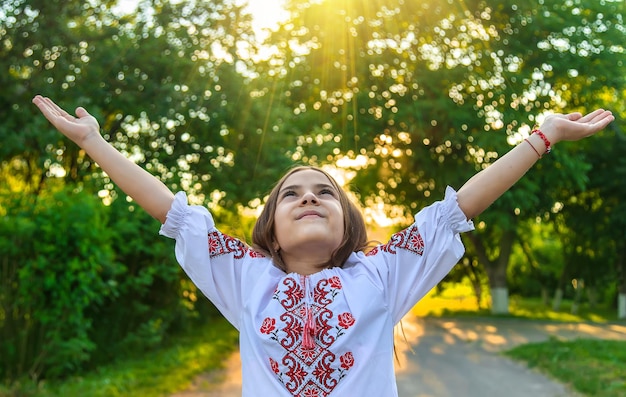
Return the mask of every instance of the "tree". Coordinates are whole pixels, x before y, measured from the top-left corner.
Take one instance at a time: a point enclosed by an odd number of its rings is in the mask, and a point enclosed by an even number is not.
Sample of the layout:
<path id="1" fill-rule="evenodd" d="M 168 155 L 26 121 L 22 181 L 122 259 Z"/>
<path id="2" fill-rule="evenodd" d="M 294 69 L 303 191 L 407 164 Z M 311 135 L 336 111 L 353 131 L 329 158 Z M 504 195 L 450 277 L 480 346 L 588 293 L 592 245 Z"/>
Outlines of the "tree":
<path id="1" fill-rule="evenodd" d="M 11 381 L 27 376 L 36 381 L 47 375 L 53 377 L 76 371 L 86 363 L 96 347 L 89 335 L 92 319 L 87 314 L 89 309 L 101 306 L 116 290 L 112 282 L 116 269 L 105 210 L 96 197 L 65 189 L 47 191 L 39 196 L 0 194 L 0 210 L 4 213 L 0 223 L 0 251 L 2 255 L 2 271 L 0 275 L 0 336 L 3 342 L 0 346 L 0 378 Z"/>
<path id="2" fill-rule="evenodd" d="M 606 278 L 614 275 L 613 280 L 618 280 L 618 317 L 622 319 L 626 318 L 626 245 L 624 238 L 626 231 L 626 208 L 623 198 L 626 192 L 622 182 L 626 176 L 626 161 L 622 154 L 626 148 L 626 137 L 622 129 L 614 128 L 612 132 L 605 135 L 602 140 L 594 142 L 592 149 L 591 161 L 593 165 L 593 177 L 590 183 L 591 192 L 599 195 L 596 205 L 587 207 L 587 211 L 578 218 L 579 227 L 581 222 L 588 221 L 587 225 L 595 225 L 587 241 L 591 250 L 605 263 L 600 266 L 592 266 L 597 263 L 589 263 L 585 270 L 595 278 Z M 623 113 L 623 106 L 619 113 Z"/>
<path id="3" fill-rule="evenodd" d="M 0 4 L 0 65 L 10 72 L 1 74 L 0 115 L 4 121 L 0 126 L 0 174 L 10 178 L 0 178 L 0 212 L 3 216 L 2 234 L 8 238 L 0 249 L 0 255 L 15 271 L 1 273 L 1 300 L 0 329 L 10 351 L 2 352 L 1 376 L 11 381 L 29 375 L 34 379 L 64 375 L 106 360 L 112 354 L 156 345 L 191 309 L 199 309 L 182 295 L 182 273 L 174 263 L 169 241 L 153 239 L 158 226 L 144 216 L 129 216 L 136 206 L 123 200 L 108 179 L 84 153 L 61 137 L 34 109 L 30 100 L 35 93 L 53 97 L 65 107 L 84 106 L 100 120 L 103 133 L 112 144 L 175 189 L 186 189 L 195 202 L 208 203 L 227 196 L 233 203 L 247 203 L 254 191 L 271 176 L 271 172 L 242 173 L 235 178 L 230 169 L 245 162 L 236 156 L 257 152 L 263 118 L 257 118 L 260 101 L 247 90 L 255 42 L 251 32 L 250 20 L 241 7 L 228 1 L 196 2 L 140 1 L 136 12 L 124 16 L 115 11 L 116 1 L 99 2 L 20 0 Z M 280 163 L 285 154 L 270 139 L 258 168 Z M 39 279 L 28 275 L 32 268 L 43 285 L 32 297 L 24 291 Z M 72 241 L 65 244 L 54 245 L 55 225 Z M 85 289 L 85 299 L 68 309 L 69 296 Z M 66 192 L 62 210 L 52 206 L 55 191 Z M 87 218 L 106 219 L 82 235 L 83 228 L 91 226 Z M 82 199 L 91 205 L 103 201 L 108 205 L 84 211 Z M 30 200 L 38 204 L 31 209 L 22 202 Z M 118 233 L 112 236 L 101 231 L 106 228 Z M 211 182 L 215 187 L 204 188 L 200 183 Z M 103 216 L 114 209 L 117 216 Z M 251 128 L 250 139 L 245 139 L 247 129 Z M 65 275 L 66 268 L 79 270 Z M 63 297 L 59 303 L 49 296 Z M 107 329 L 102 324 L 119 324 Z M 154 233 L 139 233 L 148 228 Z M 126 307 L 119 302 L 134 302 Z M 132 242 L 133 247 L 119 247 Z M 17 195 L 22 201 L 9 199 Z"/>
<path id="4" fill-rule="evenodd" d="M 290 2 L 289 7 L 293 18 L 270 39 L 281 44 L 272 62 L 274 74 L 284 85 L 292 87 L 288 100 L 298 117 L 311 125 L 304 141 L 312 143 L 296 148 L 301 159 L 332 162 L 344 157 L 363 158 L 358 175 L 353 181 L 365 203 L 377 196 L 386 202 L 403 205 L 408 212 L 429 204 L 434 197 L 440 197 L 446 184 L 457 187 L 471 175 L 487 166 L 523 138 L 547 111 L 569 111 L 588 108 L 590 103 L 603 106 L 600 98 L 590 101 L 597 94 L 623 83 L 623 79 L 608 71 L 623 58 L 621 11 L 624 3 L 583 1 L 549 4 L 543 2 L 475 1 L 460 3 L 388 1 L 384 3 L 366 3 L 346 0 L 338 2 Z M 467 238 L 489 274 L 494 312 L 508 312 L 507 267 L 520 222 L 524 219 L 549 219 L 550 211 L 566 192 L 583 189 L 590 166 L 581 160 L 574 148 L 564 146 L 555 153 L 543 159 L 532 177 L 523 180 L 476 220 L 479 230 Z"/>

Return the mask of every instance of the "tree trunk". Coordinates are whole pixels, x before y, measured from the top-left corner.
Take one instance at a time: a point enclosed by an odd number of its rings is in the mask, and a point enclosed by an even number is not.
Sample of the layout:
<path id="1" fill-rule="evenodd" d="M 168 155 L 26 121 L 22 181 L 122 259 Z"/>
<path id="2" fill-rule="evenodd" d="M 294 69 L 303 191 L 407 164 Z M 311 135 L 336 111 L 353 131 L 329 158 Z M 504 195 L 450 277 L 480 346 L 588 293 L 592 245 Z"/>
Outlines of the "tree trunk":
<path id="1" fill-rule="evenodd" d="M 618 283 L 618 319 L 626 319 L 626 245 L 622 249 L 620 253 L 618 253 L 618 260 L 617 264 L 619 280 Z"/>
<path id="2" fill-rule="evenodd" d="M 599 299 L 598 288 L 595 286 L 588 286 L 586 287 L 587 297 L 589 301 L 590 308 L 594 309 L 597 307 Z"/>
<path id="3" fill-rule="evenodd" d="M 500 255 L 494 260 L 489 260 L 484 246 L 478 238 L 470 233 L 470 235 L 480 261 L 484 264 L 489 281 L 491 297 L 491 310 L 492 314 L 509 314 L 509 301 L 507 281 L 507 270 L 512 249 L 516 234 L 513 230 L 503 232 L 499 246 L 499 251 Z"/>
<path id="4" fill-rule="evenodd" d="M 549 306 L 550 302 L 550 298 L 549 295 L 550 293 L 547 287 L 546 286 L 542 286 L 541 291 L 542 302 L 544 306 Z"/>
<path id="5" fill-rule="evenodd" d="M 479 272 L 477 268 L 470 263 L 466 268 L 466 273 L 471 282 L 478 309 L 482 309 L 482 291 L 481 278 Z"/>
<path id="6" fill-rule="evenodd" d="M 562 303 L 564 292 L 566 281 L 568 277 L 568 265 L 569 264 L 565 263 L 559 279 L 554 298 L 552 308 L 553 311 L 559 311 Z"/>
<path id="7" fill-rule="evenodd" d="M 501 266 L 501 262 L 498 261 L 486 267 L 487 274 L 489 279 L 491 299 L 491 310 L 492 314 L 508 314 L 509 310 L 508 287 L 506 277 L 506 266 Z"/>
<path id="8" fill-rule="evenodd" d="M 552 309 L 554 311 L 559 311 L 562 302 L 563 296 L 563 289 L 559 287 L 555 291 L 555 295 L 553 300 Z"/>
<path id="9" fill-rule="evenodd" d="M 479 280 L 478 281 L 472 280 L 472 284 L 474 292 L 478 310 L 482 309 L 481 303 L 482 297 L 482 287 Z"/>
<path id="10" fill-rule="evenodd" d="M 491 309 L 491 313 L 498 315 L 509 314 L 509 300 L 508 287 L 492 287 L 491 290 L 492 305 Z"/>
<path id="11" fill-rule="evenodd" d="M 584 281 L 581 279 L 575 279 L 574 282 L 575 292 L 575 296 L 570 310 L 571 314 L 573 314 L 577 315 L 579 311 L 580 304 L 584 287 Z"/>

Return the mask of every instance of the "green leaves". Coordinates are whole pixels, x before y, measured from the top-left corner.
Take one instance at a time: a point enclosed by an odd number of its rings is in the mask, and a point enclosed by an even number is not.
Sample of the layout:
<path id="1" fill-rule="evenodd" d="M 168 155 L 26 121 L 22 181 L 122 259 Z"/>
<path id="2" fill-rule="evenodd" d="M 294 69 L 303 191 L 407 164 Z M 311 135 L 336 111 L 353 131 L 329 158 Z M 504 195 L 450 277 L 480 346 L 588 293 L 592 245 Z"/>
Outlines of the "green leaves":
<path id="1" fill-rule="evenodd" d="M 11 211 L 0 224 L 1 240 L 14 249 L 3 248 L 3 271 L 1 279 L 4 287 L 0 302 L 4 315 L 0 325 L 0 333 L 3 339 L 0 372 L 6 379 L 21 375 L 21 371 L 27 370 L 35 379 L 47 372 L 51 376 L 57 376 L 78 368 L 88 359 L 95 346 L 88 336 L 91 322 L 86 315 L 87 308 L 102 304 L 105 298 L 111 294 L 111 286 L 105 277 L 113 265 L 113 255 L 103 217 L 103 209 L 98 201 L 83 194 L 75 194 L 68 190 L 40 196 L 36 201 L 13 199 Z M 1 197 L 4 204 L 8 203 L 11 197 L 5 195 Z"/>
<path id="2" fill-rule="evenodd" d="M 288 1 L 292 17 L 267 39 L 268 52 L 254 40 L 248 15 L 230 1 L 140 1 L 136 12 L 122 16 L 114 10 L 115 1 L 88 2 L 28 0 L 0 4 L 0 66 L 0 120 L 0 198 L 1 258 L 6 258 L 0 293 L 6 335 L 14 341 L 5 352 L 13 361 L 5 371 L 8 378 L 28 370 L 24 357 L 38 358 L 36 373 L 52 363 L 54 350 L 75 369 L 90 360 L 102 361 L 149 335 L 154 344 L 174 324 L 183 323 L 206 307 L 178 294 L 194 294 L 174 264 L 170 246 L 155 239 L 157 224 L 116 191 L 112 183 L 80 149 L 63 139 L 35 110 L 30 101 L 35 93 L 51 96 L 69 110 L 82 105 L 98 118 L 109 142 L 175 190 L 186 190 L 196 201 L 213 206 L 218 217 L 244 237 L 249 229 L 235 215 L 241 206 L 258 206 L 274 182 L 292 163 L 335 164 L 338 160 L 359 159 L 351 184 L 363 203 L 394 205 L 398 220 L 441 197 L 446 184 L 456 188 L 519 142 L 544 113 L 607 107 L 624 117 L 623 2 L 584 0 L 566 2 L 520 1 Z M 611 139 L 621 134 L 617 121 L 613 131 L 574 145 L 560 145 L 527 176 L 477 220 L 480 255 L 495 263 L 503 248 L 498 241 L 534 219 L 558 220 L 567 233 L 576 229 L 590 241 L 602 241 L 602 251 L 618 250 L 624 229 L 622 146 Z M 57 349 L 46 348 L 61 336 L 72 342 Z M 107 199 L 108 208 L 89 198 L 98 193 Z M 58 324 L 62 320 L 76 328 L 75 332 Z"/>

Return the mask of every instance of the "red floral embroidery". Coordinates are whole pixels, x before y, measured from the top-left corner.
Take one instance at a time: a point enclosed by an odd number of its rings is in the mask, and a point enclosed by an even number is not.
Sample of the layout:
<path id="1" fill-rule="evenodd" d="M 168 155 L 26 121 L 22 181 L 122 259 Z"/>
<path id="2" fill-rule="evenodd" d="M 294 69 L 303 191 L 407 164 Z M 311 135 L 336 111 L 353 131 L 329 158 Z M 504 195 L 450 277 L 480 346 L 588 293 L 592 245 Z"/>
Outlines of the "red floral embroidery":
<path id="1" fill-rule="evenodd" d="M 263 323 L 260 329 L 260 332 L 264 334 L 268 334 L 269 335 L 275 328 L 276 320 L 268 317 L 264 319 Z"/>
<path id="2" fill-rule="evenodd" d="M 275 374 L 279 374 L 279 367 L 277 362 L 271 358 L 268 360 L 270 361 L 270 365 L 272 370 Z"/>
<path id="3" fill-rule="evenodd" d="M 321 397 L 325 395 L 321 394 L 320 393 L 319 389 L 317 389 L 310 387 L 308 387 L 303 391 L 302 396 L 305 397 Z"/>
<path id="4" fill-rule="evenodd" d="M 253 258 L 263 258 L 266 256 L 258 252 L 251 249 L 248 251 L 249 256 Z"/>
<path id="5" fill-rule="evenodd" d="M 301 386 L 304 380 L 308 373 L 302 365 L 302 364 L 296 361 L 291 357 L 286 357 L 286 361 L 292 365 L 288 366 L 289 370 L 285 375 L 289 378 L 289 382 L 287 382 L 286 386 L 289 391 L 293 393 L 297 391 Z"/>
<path id="6" fill-rule="evenodd" d="M 351 352 L 346 353 L 340 357 L 341 367 L 346 370 L 350 369 L 354 364 L 354 358 Z"/>
<path id="7" fill-rule="evenodd" d="M 286 277 L 278 286 L 273 296 L 274 302 L 280 303 L 284 312 L 276 319 L 267 317 L 261 326 L 261 332 L 284 349 L 284 354 L 278 360 L 269 358 L 269 367 L 292 396 L 306 396 L 327 397 L 347 374 L 354 364 L 355 360 L 352 352 L 344 352 L 342 356 L 333 351 L 334 342 L 345 333 L 351 332 L 356 321 L 352 313 L 346 312 L 336 315 L 330 306 L 343 288 L 339 277 L 335 276 L 328 279 L 320 279 L 312 289 L 305 288 L 307 280 L 299 280 L 293 277 Z M 313 330 L 313 348 L 303 345 L 303 334 L 309 313 L 313 316 L 314 326 L 309 328 Z M 310 289 L 311 297 L 305 296 Z"/>
<path id="8" fill-rule="evenodd" d="M 342 287 L 341 281 L 340 281 L 339 277 L 335 276 L 334 276 L 329 279 L 328 280 L 330 286 L 335 289 L 341 289 Z"/>
<path id="9" fill-rule="evenodd" d="M 329 298 L 328 296 L 330 292 L 335 290 L 329 290 L 324 287 L 328 284 L 324 283 L 323 285 L 319 284 L 316 287 L 314 291 L 314 299 L 316 303 L 322 306 L 327 306 L 331 302 L 332 302 L 335 295 L 331 293 Z"/>
<path id="10" fill-rule="evenodd" d="M 288 288 L 285 292 L 284 290 L 285 298 L 281 302 L 284 308 L 288 310 L 291 309 L 300 303 L 301 303 L 304 297 L 304 291 L 298 282 L 293 278 L 288 278 L 283 281 L 283 285 L 287 286 Z"/>
<path id="11" fill-rule="evenodd" d="M 380 247 L 382 246 L 376 246 L 370 250 L 364 255 L 369 256 L 373 256 L 377 254 L 380 250 Z"/>
<path id="12" fill-rule="evenodd" d="M 417 226 L 413 225 L 406 229 L 393 235 L 387 244 L 378 246 L 371 250 L 365 255 L 370 256 L 375 255 L 380 251 L 384 251 L 393 254 L 397 254 L 396 249 L 401 249 L 409 251 L 419 256 L 423 255 L 425 245 L 422 237 L 418 230 Z"/>
<path id="13" fill-rule="evenodd" d="M 317 352 L 315 348 L 311 349 L 307 349 L 303 348 L 299 352 L 299 354 L 302 359 L 305 363 L 311 363 L 315 361 L 319 355 L 319 351 L 318 350 Z"/>
<path id="14" fill-rule="evenodd" d="M 343 313 L 338 316 L 338 322 L 339 326 L 345 329 L 347 329 L 353 325 L 354 325 L 355 321 L 355 320 L 351 313 L 347 312 Z"/>
<path id="15" fill-rule="evenodd" d="M 249 249 L 244 243 L 239 240 L 223 234 L 214 230 L 213 232 L 208 233 L 208 238 L 209 254 L 211 258 L 232 253 L 235 259 L 242 259 Z"/>
<path id="16" fill-rule="evenodd" d="M 284 321 L 284 326 L 281 330 L 285 333 L 280 342 L 285 349 L 289 349 L 296 345 L 301 337 L 303 330 L 303 325 L 301 321 L 298 321 L 298 319 L 292 316 L 288 316 L 284 317 L 282 315 L 280 319 Z"/>

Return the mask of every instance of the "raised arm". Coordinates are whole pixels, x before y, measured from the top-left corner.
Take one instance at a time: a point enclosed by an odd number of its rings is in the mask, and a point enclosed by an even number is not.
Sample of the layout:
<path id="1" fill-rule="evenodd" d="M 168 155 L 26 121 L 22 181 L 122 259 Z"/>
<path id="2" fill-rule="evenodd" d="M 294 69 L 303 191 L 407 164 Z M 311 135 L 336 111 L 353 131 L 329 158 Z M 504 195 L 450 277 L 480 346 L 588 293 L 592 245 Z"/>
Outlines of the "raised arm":
<path id="1" fill-rule="evenodd" d="M 532 134 L 528 139 L 515 147 L 491 165 L 468 180 L 458 191 L 458 204 L 468 219 L 478 216 L 499 197 L 517 182 L 547 150 L 547 144 L 539 134 Z M 553 145 L 561 141 L 575 141 L 594 134 L 607 126 L 615 118 L 610 111 L 599 109 L 584 116 L 579 113 L 573 113 L 565 115 L 559 114 L 551 115 L 547 117 L 540 129 L 549 143 Z"/>
<path id="2" fill-rule="evenodd" d="M 80 107 L 76 109 L 76 117 L 69 114 L 50 99 L 40 96 L 36 96 L 33 101 L 43 114 L 58 130 L 83 149 L 108 175 L 122 190 L 132 198 L 153 217 L 163 223 L 170 208 L 174 197 L 173 193 L 161 182 L 155 177 L 128 159 L 114 148 L 101 136 L 99 125 L 96 119 L 88 113 L 85 109 Z"/>

